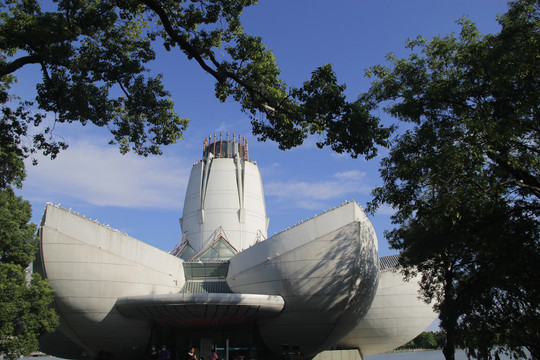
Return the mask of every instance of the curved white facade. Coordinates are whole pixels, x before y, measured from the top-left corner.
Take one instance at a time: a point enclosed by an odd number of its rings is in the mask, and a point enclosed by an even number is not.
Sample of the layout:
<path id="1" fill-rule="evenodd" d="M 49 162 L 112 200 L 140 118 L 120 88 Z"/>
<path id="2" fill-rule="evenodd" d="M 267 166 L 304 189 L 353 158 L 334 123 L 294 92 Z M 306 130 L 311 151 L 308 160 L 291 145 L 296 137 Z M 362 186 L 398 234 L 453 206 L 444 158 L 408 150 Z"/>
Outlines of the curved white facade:
<path id="1" fill-rule="evenodd" d="M 283 297 L 286 305 L 279 316 L 258 322 L 259 330 L 266 344 L 277 354 L 281 351 L 283 344 L 295 345 L 308 357 L 330 347 L 356 327 L 372 302 L 378 280 L 378 262 L 375 233 L 371 224 L 359 206 L 352 201 L 333 210 L 317 216 L 278 234 L 250 248 L 230 259 L 229 275 L 227 281 L 234 292 L 244 293 L 275 294 Z"/>
<path id="2" fill-rule="evenodd" d="M 185 281 L 181 260 L 167 253 L 110 228 L 80 216 L 60 207 L 47 204 L 40 229 L 40 270 L 49 281 L 55 292 L 55 305 L 61 318 L 61 331 L 93 358 L 100 353 L 124 353 L 128 356 L 139 356 L 146 350 L 141 345 L 148 341 L 152 323 L 144 319 L 129 319 L 119 314 L 115 306 L 117 299 L 125 296 L 176 293 L 181 289 Z"/>
<path id="3" fill-rule="evenodd" d="M 256 163 L 241 159 L 238 155 L 234 158 L 219 158 L 211 156 L 204 161 L 200 161 L 194 164 L 190 176 L 184 204 L 183 216 L 180 221 L 184 237 L 195 251 L 199 252 L 211 243 L 220 227 L 224 230 L 228 240 L 237 251 L 241 251 L 266 238 L 268 223 L 266 212 L 261 176 Z"/>
<path id="4" fill-rule="evenodd" d="M 47 205 L 40 230 L 40 260 L 36 263 L 55 290 L 55 303 L 61 317 L 60 333 L 43 339 L 43 350 L 60 357 L 82 358 L 133 359 L 142 358 L 151 344 L 170 344 L 174 349 L 174 358 L 180 360 L 186 346 L 195 346 L 201 355 L 208 356 L 211 347 L 235 349 L 247 358 L 274 359 L 292 352 L 310 358 L 329 348 L 348 349 L 366 355 L 389 350 L 410 340 L 431 323 L 435 316 L 430 307 L 416 299 L 417 284 L 403 282 L 400 275 L 387 270 L 380 271 L 375 230 L 359 205 L 351 201 L 266 239 L 268 223 L 261 177 L 256 163 L 248 159 L 247 142 L 228 137 L 205 142 L 202 160 L 195 163 L 191 171 L 181 223 L 184 242 L 168 254 L 112 229 L 56 206 Z"/>
<path id="5" fill-rule="evenodd" d="M 337 342 L 336 346 L 340 348 L 359 348 L 364 356 L 377 354 L 390 351 L 410 341 L 427 328 L 436 318 L 431 305 L 425 303 L 419 298 L 418 287 L 419 277 L 411 278 L 408 282 L 403 281 L 403 275 L 394 268 L 381 270 L 379 284 L 375 297 L 369 310 L 357 326 L 345 337 Z"/>

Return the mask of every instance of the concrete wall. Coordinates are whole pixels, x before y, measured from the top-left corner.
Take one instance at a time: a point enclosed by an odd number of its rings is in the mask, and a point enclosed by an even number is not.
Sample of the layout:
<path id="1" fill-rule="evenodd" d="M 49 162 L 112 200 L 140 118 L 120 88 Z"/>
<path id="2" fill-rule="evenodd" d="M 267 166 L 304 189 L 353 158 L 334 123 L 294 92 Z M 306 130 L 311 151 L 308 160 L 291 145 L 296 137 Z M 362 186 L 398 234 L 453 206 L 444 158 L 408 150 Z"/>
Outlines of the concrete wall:
<path id="1" fill-rule="evenodd" d="M 124 296 L 177 293 L 185 282 L 181 260 L 167 253 L 110 228 L 97 223 L 59 207 L 47 205 L 40 231 L 40 256 L 44 272 L 55 292 L 55 301 L 62 319 L 62 331 L 83 348 L 92 356 L 100 351 L 122 353 L 126 357 L 140 356 L 145 349 L 140 346 L 146 343 L 151 331 L 149 322 L 126 319 L 114 308 L 117 298 Z"/>
<path id="2" fill-rule="evenodd" d="M 328 350 L 320 353 L 312 359 L 314 360 L 362 360 L 361 354 L 360 354 L 359 350 L 355 349 L 348 350 Z"/>
<path id="3" fill-rule="evenodd" d="M 348 203 L 280 233 L 250 248 L 230 259 L 230 266 L 227 281 L 232 290 L 238 293 L 247 293 L 281 295 L 285 301 L 285 308 L 278 317 L 257 322 L 258 328 L 264 341 L 275 353 L 280 354 L 283 345 L 299 346 L 299 350 L 308 357 L 328 348 L 351 331 L 366 312 L 374 296 L 378 278 L 376 239 L 373 227 L 357 203 Z"/>
<path id="4" fill-rule="evenodd" d="M 407 283 L 403 279 L 402 274 L 391 268 L 380 272 L 379 286 L 370 309 L 357 327 L 346 337 L 340 341 L 336 345 L 340 347 L 351 348 L 359 348 L 364 356 L 376 354 L 392 350 L 412 340 L 429 326 L 438 315 L 433 311 L 431 304 L 427 304 L 418 298 L 418 278 L 410 279 Z"/>

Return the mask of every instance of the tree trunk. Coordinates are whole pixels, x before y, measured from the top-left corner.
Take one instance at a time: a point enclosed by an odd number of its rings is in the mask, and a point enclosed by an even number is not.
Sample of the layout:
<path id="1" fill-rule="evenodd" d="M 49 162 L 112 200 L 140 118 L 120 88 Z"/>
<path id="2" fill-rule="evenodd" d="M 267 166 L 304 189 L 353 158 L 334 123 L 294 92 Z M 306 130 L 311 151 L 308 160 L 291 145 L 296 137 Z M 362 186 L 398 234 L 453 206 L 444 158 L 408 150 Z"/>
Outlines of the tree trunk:
<path id="1" fill-rule="evenodd" d="M 455 348 L 456 334 L 457 320 L 458 318 L 456 309 L 455 294 L 454 281 L 453 274 L 449 265 L 445 273 L 444 295 L 444 299 L 440 307 L 440 311 L 441 327 L 446 331 L 446 342 L 443 351 L 446 360 L 455 360 Z"/>
<path id="2" fill-rule="evenodd" d="M 533 346 L 527 346 L 527 349 L 530 351 L 531 357 L 534 360 L 540 360 L 540 344 L 537 344 Z"/>
<path id="3" fill-rule="evenodd" d="M 455 338 L 454 329 L 451 330 L 453 331 L 446 331 L 446 342 L 444 347 L 443 350 L 442 350 L 446 360 L 455 360 Z"/>

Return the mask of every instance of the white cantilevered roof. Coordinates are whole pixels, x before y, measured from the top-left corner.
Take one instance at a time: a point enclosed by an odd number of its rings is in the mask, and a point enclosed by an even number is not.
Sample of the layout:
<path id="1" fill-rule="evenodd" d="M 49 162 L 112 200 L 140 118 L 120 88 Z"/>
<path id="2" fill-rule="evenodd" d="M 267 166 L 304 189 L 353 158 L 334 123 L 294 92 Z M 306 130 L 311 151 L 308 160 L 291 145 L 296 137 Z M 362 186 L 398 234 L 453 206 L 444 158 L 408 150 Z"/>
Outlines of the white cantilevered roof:
<path id="1" fill-rule="evenodd" d="M 179 293 L 171 294 L 125 297 L 119 298 L 115 306 L 122 315 L 129 318 L 151 320 L 174 326 L 207 327 L 225 325 L 240 325 L 249 323 L 259 319 L 277 316 L 283 308 L 285 302 L 281 296 L 271 295 L 223 293 Z"/>

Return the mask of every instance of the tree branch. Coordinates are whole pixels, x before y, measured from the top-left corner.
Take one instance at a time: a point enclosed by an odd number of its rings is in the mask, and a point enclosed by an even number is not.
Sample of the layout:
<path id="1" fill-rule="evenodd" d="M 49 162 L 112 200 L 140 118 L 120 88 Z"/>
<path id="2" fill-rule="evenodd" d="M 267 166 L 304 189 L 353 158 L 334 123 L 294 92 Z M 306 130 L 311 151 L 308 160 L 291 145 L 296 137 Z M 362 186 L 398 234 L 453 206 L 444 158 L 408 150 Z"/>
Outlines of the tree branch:
<path id="1" fill-rule="evenodd" d="M 218 82 L 223 83 L 229 78 L 241 86 L 255 99 L 258 97 L 262 100 L 262 103 L 269 103 L 269 100 L 261 91 L 242 79 L 238 74 L 230 71 L 218 72 L 217 69 L 221 64 L 217 61 L 213 53 L 206 54 L 209 58 L 211 63 L 215 66 L 215 69 L 210 66 L 205 60 L 201 51 L 194 47 L 173 28 L 169 16 L 160 4 L 155 0 L 139 0 L 143 3 L 159 17 L 167 33 L 182 49 L 186 51 L 188 55 L 194 58 L 204 70 L 214 77 Z M 259 110 L 268 114 L 270 113 L 261 105 Z"/>
<path id="2" fill-rule="evenodd" d="M 19 58 L 5 65 L 0 67 L 0 76 L 4 76 L 9 74 L 28 64 L 39 63 L 40 63 L 41 59 L 39 55 L 33 54 L 35 55 L 30 55 Z"/>
<path id="3" fill-rule="evenodd" d="M 522 169 L 518 169 L 512 166 L 494 152 L 492 151 L 487 151 L 487 156 L 498 165 L 510 173 L 517 180 L 516 185 L 521 186 L 519 187 L 530 189 L 531 193 L 540 199 L 540 180 L 533 175 Z"/>
<path id="4" fill-rule="evenodd" d="M 117 81 L 117 82 L 119 85 L 121 89 L 124 93 L 128 99 L 131 99 L 131 95 L 129 93 L 126 89 L 121 82 L 122 81 Z"/>
<path id="5" fill-rule="evenodd" d="M 141 0 L 147 7 L 157 14 L 161 21 L 167 34 L 184 49 L 187 53 L 195 59 L 203 69 L 214 77 L 217 81 L 222 82 L 226 80 L 223 77 L 219 75 L 217 71 L 209 66 L 202 57 L 202 54 L 196 49 L 185 39 L 177 33 L 173 27 L 169 18 L 162 6 L 158 2 L 154 0 Z"/>

